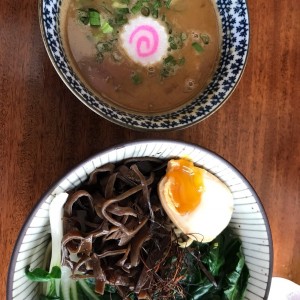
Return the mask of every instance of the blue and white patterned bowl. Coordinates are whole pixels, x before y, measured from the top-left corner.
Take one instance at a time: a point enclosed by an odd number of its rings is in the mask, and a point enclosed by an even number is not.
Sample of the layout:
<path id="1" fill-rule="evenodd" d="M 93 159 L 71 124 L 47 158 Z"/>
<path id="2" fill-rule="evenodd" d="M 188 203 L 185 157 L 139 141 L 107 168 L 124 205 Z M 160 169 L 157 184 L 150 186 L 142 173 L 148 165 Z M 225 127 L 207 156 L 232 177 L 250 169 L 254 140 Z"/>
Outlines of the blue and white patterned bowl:
<path id="1" fill-rule="evenodd" d="M 7 289 L 7 300 L 33 300 L 38 299 L 39 291 L 37 284 L 26 279 L 24 271 L 26 266 L 30 264 L 33 268 L 42 266 L 47 245 L 49 241 L 49 218 L 48 214 L 49 206 L 55 195 L 69 190 L 81 184 L 94 169 L 107 163 L 120 161 L 127 158 L 134 157 L 150 156 L 165 159 L 176 157 L 188 156 L 198 165 L 213 173 L 228 186 L 234 196 L 234 212 L 229 225 L 242 241 L 242 245 L 247 265 L 250 271 L 250 275 L 244 299 L 253 300 L 267 299 L 272 275 L 273 257 L 272 239 L 268 221 L 260 200 L 251 186 L 239 171 L 221 157 L 210 151 L 199 146 L 175 141 L 148 140 L 133 142 L 113 147 L 94 156 L 80 164 L 50 188 L 36 205 L 21 231 L 12 256 L 9 271 Z"/>
<path id="2" fill-rule="evenodd" d="M 61 0 L 39 0 L 39 7 L 40 23 L 42 35 L 47 52 L 56 70 L 63 81 L 75 95 L 80 100 L 93 111 L 108 120 L 128 128 L 139 130 L 168 130 L 184 128 L 203 120 L 217 110 L 229 97 L 238 83 L 243 72 L 246 62 L 249 44 L 249 25 L 248 12 L 246 0 L 216 0 L 216 5 L 220 14 L 222 35 L 222 41 L 221 56 L 219 65 L 210 83 L 201 93 L 198 97 L 184 106 L 172 112 L 163 114 L 149 115 L 128 112 L 107 104 L 104 100 L 97 97 L 80 81 L 68 62 L 60 39 L 59 22 L 59 17 Z"/>

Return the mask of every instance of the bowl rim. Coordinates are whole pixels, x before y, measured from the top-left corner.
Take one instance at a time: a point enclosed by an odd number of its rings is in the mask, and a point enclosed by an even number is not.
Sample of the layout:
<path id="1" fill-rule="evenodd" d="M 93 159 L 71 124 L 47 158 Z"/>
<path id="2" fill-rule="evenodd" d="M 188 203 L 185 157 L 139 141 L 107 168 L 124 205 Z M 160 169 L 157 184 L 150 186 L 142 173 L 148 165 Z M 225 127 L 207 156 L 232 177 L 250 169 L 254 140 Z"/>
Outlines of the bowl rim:
<path id="1" fill-rule="evenodd" d="M 19 251 L 24 237 L 28 228 L 36 214 L 44 202 L 51 194 L 57 185 L 65 179 L 71 174 L 74 173 L 77 168 L 102 155 L 119 149 L 142 144 L 152 143 L 175 144 L 183 146 L 191 146 L 206 153 L 215 158 L 221 161 L 230 169 L 237 173 L 238 176 L 251 192 L 259 208 L 265 223 L 269 244 L 269 255 L 270 259 L 269 264 L 269 269 L 267 285 L 263 299 L 267 299 L 270 289 L 273 270 L 274 257 L 273 242 L 272 234 L 269 221 L 263 205 L 258 195 L 250 183 L 238 169 L 227 160 L 215 152 L 197 144 L 174 139 L 141 139 L 117 144 L 103 149 L 83 160 L 71 168 L 66 172 L 60 178 L 50 185 L 46 192 L 45 191 L 35 204 L 22 226 L 19 232 L 16 242 L 15 242 L 8 269 L 6 289 L 6 294 L 7 300 L 12 300 L 13 277 Z"/>
<path id="2" fill-rule="evenodd" d="M 161 128 L 163 127 L 155 128 L 145 127 L 132 125 L 120 120 L 110 116 L 104 113 L 97 109 L 82 98 L 79 92 L 72 88 L 60 69 L 55 62 L 53 55 L 49 48 L 43 23 L 43 4 L 45 0 L 38 0 L 38 16 L 40 31 L 45 49 L 48 56 L 56 72 L 59 76 L 63 82 L 75 97 L 89 109 L 99 116 L 108 121 L 118 125 L 125 128 L 131 129 L 137 131 L 145 132 L 153 130 L 157 132 L 165 132 L 185 129 L 197 124 L 205 120 L 219 110 L 229 99 L 235 91 L 239 84 L 242 78 L 246 68 L 248 61 L 250 51 L 251 41 L 251 29 L 250 14 L 248 0 L 243 0 L 246 7 L 246 11 L 247 13 L 245 17 L 248 23 L 247 48 L 245 54 L 244 62 L 238 76 L 236 77 L 234 85 L 229 92 L 219 104 L 212 110 L 207 113 L 202 117 L 191 122 L 184 124 L 176 125 L 175 127 L 171 127 Z M 92 89 L 86 87 L 85 83 L 79 80 L 81 85 L 85 87 L 94 95 Z M 121 109 L 116 106 L 112 105 L 113 109 Z M 157 116 L 159 116 L 166 113 L 158 113 Z M 134 114 L 134 112 L 129 112 L 129 114 Z M 138 116 L 142 116 L 144 114 L 138 114 Z M 215 3 L 218 0 L 213 0 L 215 5 Z M 152 116 L 155 117 L 156 113 Z M 198 96 L 196 96 L 192 99 L 194 99 Z M 98 99 L 102 101 L 102 99 Z"/>

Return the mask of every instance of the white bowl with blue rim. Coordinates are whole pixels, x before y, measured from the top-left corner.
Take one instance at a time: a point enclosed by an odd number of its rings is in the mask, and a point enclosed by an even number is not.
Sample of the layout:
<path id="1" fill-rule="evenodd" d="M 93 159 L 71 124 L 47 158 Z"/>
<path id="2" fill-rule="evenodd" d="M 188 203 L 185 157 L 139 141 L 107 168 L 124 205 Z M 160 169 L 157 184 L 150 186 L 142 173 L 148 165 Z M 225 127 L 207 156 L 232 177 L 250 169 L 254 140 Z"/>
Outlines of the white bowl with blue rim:
<path id="1" fill-rule="evenodd" d="M 223 158 L 212 152 L 197 145 L 168 140 L 147 140 L 133 142 L 115 146 L 99 153 L 81 163 L 55 183 L 39 200 L 24 225 L 18 237 L 10 263 L 7 286 L 7 300 L 38 299 L 40 290 L 37 283 L 29 281 L 25 275 L 25 268 L 28 264 L 33 268 L 42 266 L 46 250 L 50 237 L 49 214 L 49 205 L 56 195 L 74 188 L 83 182 L 94 169 L 110 162 L 118 162 L 131 157 L 142 157 L 147 156 L 168 159 L 175 157 L 188 157 L 193 160 L 195 164 L 202 167 L 212 173 L 225 183 L 232 192 L 234 201 L 234 211 L 229 225 L 242 242 L 242 247 L 246 262 L 250 272 L 250 276 L 246 290 L 244 299 L 255 300 L 267 299 L 271 283 L 273 262 L 273 252 L 272 239 L 268 220 L 262 205 L 256 193 L 244 176 L 233 166 Z"/>
<path id="2" fill-rule="evenodd" d="M 216 5 L 220 16 L 221 24 L 221 32 L 222 40 L 220 61 L 212 79 L 204 90 L 193 100 L 180 107 L 176 110 L 166 113 L 147 115 L 126 111 L 121 108 L 112 106 L 103 99 L 97 96 L 82 83 L 68 62 L 63 47 L 60 36 L 59 23 L 59 16 L 61 0 L 39 0 L 39 6 L 40 26 L 45 46 L 51 61 L 63 81 L 79 100 L 96 113 L 108 120 L 125 127 L 137 130 L 173 130 L 187 127 L 205 119 L 222 106 L 232 93 L 237 85 L 242 75 L 247 59 L 249 44 L 249 20 L 247 4 L 246 0 L 233 1 L 229 0 L 216 0 Z"/>

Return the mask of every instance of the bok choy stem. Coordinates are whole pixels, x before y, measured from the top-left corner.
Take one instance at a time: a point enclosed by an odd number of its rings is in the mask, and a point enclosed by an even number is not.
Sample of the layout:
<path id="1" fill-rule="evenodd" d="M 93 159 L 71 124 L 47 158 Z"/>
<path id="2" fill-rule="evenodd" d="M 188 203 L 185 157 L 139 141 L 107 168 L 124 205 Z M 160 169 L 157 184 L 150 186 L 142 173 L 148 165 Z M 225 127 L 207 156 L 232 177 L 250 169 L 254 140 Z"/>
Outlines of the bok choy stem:
<path id="1" fill-rule="evenodd" d="M 63 225 L 62 221 L 63 215 L 63 207 L 68 197 L 68 193 L 61 193 L 54 198 L 50 205 L 49 210 L 50 227 L 51 231 L 52 247 L 52 255 L 50 263 L 50 270 L 55 266 L 61 268 L 61 243 L 63 236 Z M 60 287 L 61 279 L 55 279 L 55 293 L 58 297 L 60 294 Z M 47 284 L 46 294 L 48 295 L 52 290 L 51 282 Z"/>

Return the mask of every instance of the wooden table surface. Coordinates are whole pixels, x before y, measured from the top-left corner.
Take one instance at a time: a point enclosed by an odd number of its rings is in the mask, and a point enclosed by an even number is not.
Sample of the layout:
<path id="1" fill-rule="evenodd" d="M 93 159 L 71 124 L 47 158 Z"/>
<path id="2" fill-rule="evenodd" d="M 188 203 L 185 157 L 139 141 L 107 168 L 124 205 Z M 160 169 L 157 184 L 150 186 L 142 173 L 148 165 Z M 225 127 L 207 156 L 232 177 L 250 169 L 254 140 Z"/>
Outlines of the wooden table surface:
<path id="1" fill-rule="evenodd" d="M 11 254 L 19 232 L 29 213 L 43 192 L 55 181 L 73 166 L 95 153 L 115 144 L 142 138 L 171 138 L 199 144 L 220 154 L 240 170 L 254 187 L 262 201 L 269 218 L 274 242 L 274 275 L 288 278 L 300 284 L 300 101 L 300 45 L 299 41 L 300 27 L 300 0 L 275 0 L 259 1 L 249 0 L 249 6 L 251 26 L 251 46 L 247 66 L 238 87 L 224 106 L 205 121 L 184 130 L 171 132 L 149 133 L 137 132 L 119 127 L 99 117 L 78 101 L 63 83 L 52 66 L 42 43 L 39 26 L 36 1 L 2 0 L 0 6 L 0 191 L 0 254 L 0 299 L 5 299 L 7 271 Z"/>

